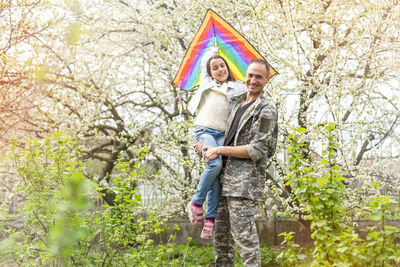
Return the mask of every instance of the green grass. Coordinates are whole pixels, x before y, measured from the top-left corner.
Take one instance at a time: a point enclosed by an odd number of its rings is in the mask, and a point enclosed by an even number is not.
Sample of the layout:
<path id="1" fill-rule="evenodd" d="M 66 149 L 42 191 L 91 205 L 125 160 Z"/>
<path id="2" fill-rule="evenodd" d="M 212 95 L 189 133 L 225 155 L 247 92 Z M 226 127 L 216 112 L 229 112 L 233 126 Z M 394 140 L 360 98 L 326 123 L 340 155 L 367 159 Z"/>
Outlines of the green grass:
<path id="1" fill-rule="evenodd" d="M 211 246 L 197 246 L 192 240 L 189 244 L 178 245 L 154 246 L 148 258 L 147 263 L 150 266 L 214 266 L 214 248 Z M 276 262 L 276 258 L 279 252 L 275 249 L 269 246 L 262 246 L 261 248 L 262 266 L 281 266 Z M 238 251 L 236 249 L 235 266 L 244 266 L 242 265 Z"/>
<path id="2" fill-rule="evenodd" d="M 145 247 L 132 247 L 123 255 L 123 260 L 114 258 L 114 259 L 106 263 L 112 265 L 123 262 L 129 266 L 132 264 L 135 266 L 158 266 L 162 267 L 166 266 L 170 267 L 177 266 L 193 267 L 206 266 L 215 266 L 215 259 L 214 248 L 211 246 L 198 246 L 192 240 L 187 244 L 183 244 L 179 245 L 171 243 L 163 245 L 149 245 Z M 279 247 L 263 246 L 261 248 L 262 266 L 284 266 L 277 263 L 276 258 L 279 253 Z M 5 255 L 0 254 L 0 266 L 19 266 L 12 258 L 11 254 Z M 243 266 L 238 252 L 236 249 L 235 262 L 235 266 Z M 97 261 L 88 259 L 88 266 L 99 266 Z M 98 256 L 102 255 L 101 252 Z"/>

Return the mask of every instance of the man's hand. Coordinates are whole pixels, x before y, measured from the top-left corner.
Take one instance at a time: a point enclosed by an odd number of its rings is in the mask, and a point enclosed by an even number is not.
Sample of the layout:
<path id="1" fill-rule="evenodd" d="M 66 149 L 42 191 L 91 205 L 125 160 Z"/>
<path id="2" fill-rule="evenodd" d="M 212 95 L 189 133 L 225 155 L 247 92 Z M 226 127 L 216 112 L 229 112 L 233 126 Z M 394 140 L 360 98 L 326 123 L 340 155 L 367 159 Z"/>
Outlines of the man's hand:
<path id="1" fill-rule="evenodd" d="M 218 147 L 207 146 L 202 149 L 206 151 L 204 155 L 204 159 L 206 163 L 207 163 L 216 158 L 219 156 L 218 149 Z"/>
<path id="2" fill-rule="evenodd" d="M 193 147 L 196 153 L 201 157 L 203 143 L 203 139 L 201 139 L 194 145 L 193 146 Z"/>

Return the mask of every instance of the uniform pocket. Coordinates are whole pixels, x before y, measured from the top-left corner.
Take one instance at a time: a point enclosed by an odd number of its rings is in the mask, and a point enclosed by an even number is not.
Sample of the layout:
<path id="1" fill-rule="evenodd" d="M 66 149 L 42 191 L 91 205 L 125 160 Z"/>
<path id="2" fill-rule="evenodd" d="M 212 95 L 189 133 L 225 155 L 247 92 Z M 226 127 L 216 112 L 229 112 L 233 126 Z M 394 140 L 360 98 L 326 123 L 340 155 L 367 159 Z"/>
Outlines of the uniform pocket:
<path id="1" fill-rule="evenodd" d="M 260 122 L 259 131 L 259 132 L 266 133 L 268 132 L 270 125 L 270 119 L 264 118 L 262 117 Z"/>

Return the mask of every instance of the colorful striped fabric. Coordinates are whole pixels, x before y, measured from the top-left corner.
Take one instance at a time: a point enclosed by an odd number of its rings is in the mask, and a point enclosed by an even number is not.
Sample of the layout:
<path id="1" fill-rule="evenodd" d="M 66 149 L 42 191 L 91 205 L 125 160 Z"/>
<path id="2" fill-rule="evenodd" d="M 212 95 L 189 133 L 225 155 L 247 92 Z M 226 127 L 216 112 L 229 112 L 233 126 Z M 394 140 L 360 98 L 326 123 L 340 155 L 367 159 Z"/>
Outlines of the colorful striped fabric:
<path id="1" fill-rule="evenodd" d="M 200 77 L 201 59 L 207 49 L 215 44 L 219 46 L 219 53 L 227 62 L 235 79 L 245 81 L 245 75 L 248 65 L 254 58 L 265 59 L 247 40 L 222 18 L 209 8 L 200 27 L 190 45 L 182 61 L 178 71 L 173 81 L 180 89 L 187 90 L 195 87 L 200 84 Z M 277 73 L 271 66 L 269 76 L 271 77 Z"/>

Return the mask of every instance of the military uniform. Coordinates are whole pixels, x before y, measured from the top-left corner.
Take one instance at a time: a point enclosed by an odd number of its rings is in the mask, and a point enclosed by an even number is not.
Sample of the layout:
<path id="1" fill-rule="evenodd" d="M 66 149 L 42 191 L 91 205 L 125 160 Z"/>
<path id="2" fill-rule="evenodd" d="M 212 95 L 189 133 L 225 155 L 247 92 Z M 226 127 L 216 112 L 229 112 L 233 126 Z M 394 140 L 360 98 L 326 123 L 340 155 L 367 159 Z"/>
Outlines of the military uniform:
<path id="1" fill-rule="evenodd" d="M 216 220 L 214 244 L 216 255 L 216 266 L 234 266 L 234 245 L 236 244 L 242 259 L 245 266 L 261 266 L 261 260 L 259 246 L 259 241 L 254 218 L 256 201 L 261 200 L 264 191 L 268 159 L 274 154 L 277 140 L 278 127 L 277 126 L 277 113 L 274 105 L 267 100 L 263 95 L 260 95 L 251 106 L 248 107 L 241 117 L 234 139 L 234 146 L 245 145 L 251 159 L 243 159 L 231 157 L 228 158 L 220 176 L 222 189 Z M 228 122 L 229 129 L 236 112 L 244 100 L 245 96 L 235 99 L 233 107 Z"/>

